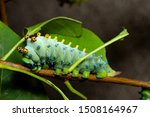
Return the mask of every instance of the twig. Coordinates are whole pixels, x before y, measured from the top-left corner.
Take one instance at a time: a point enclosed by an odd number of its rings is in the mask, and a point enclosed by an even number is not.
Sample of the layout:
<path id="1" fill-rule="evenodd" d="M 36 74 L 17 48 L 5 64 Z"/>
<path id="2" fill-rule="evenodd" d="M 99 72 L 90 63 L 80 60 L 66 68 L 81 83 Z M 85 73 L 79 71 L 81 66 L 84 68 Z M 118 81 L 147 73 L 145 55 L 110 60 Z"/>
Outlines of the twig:
<path id="1" fill-rule="evenodd" d="M 130 85 L 133 86 L 146 88 L 150 88 L 150 83 L 148 82 L 137 80 L 130 79 L 126 78 L 118 77 L 107 77 L 102 79 L 98 79 L 97 80 L 96 75 L 93 75 L 91 74 L 88 79 L 89 80 L 97 82 L 113 83 L 118 84 Z M 10 62 L 4 61 L 0 61 L 0 64 L 5 64 L 5 65 L 21 69 L 26 71 L 33 72 L 30 69 L 19 64 L 17 64 Z M 47 76 L 52 78 L 56 78 L 54 74 L 54 70 L 48 69 L 44 69 L 42 70 L 35 74 L 37 74 L 43 76 Z M 68 74 L 64 76 L 65 75 L 59 75 L 59 78 L 63 80 L 66 80 L 66 78 L 70 80 L 83 80 L 82 75 L 83 74 L 79 74 L 78 78 L 76 78 L 72 77 L 71 73 Z"/>
<path id="2" fill-rule="evenodd" d="M 6 10 L 6 5 L 5 0 L 0 0 L 0 10 L 1 18 L 4 23 L 8 25 L 8 20 Z"/>

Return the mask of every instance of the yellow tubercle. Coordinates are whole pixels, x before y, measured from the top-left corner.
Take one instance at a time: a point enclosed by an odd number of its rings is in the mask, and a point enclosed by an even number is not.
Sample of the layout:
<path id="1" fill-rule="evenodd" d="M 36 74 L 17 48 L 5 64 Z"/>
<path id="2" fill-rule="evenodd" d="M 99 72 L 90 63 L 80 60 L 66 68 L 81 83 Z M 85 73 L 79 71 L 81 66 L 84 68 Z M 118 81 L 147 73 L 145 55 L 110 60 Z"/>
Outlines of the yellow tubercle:
<path id="1" fill-rule="evenodd" d="M 26 48 L 18 47 L 17 49 L 19 52 L 24 54 L 24 55 L 28 54 L 28 50 Z"/>
<path id="2" fill-rule="evenodd" d="M 72 42 L 68 42 L 70 43 L 67 45 L 71 46 Z"/>
<path id="3" fill-rule="evenodd" d="M 41 33 L 39 32 L 38 31 L 37 36 L 41 36 Z"/>
<path id="4" fill-rule="evenodd" d="M 64 40 L 63 38 L 61 42 L 64 43 L 65 42 L 65 38 Z"/>
<path id="5" fill-rule="evenodd" d="M 32 36 L 34 37 L 31 37 L 31 41 L 34 42 L 36 41 L 36 37 Z"/>
<path id="6" fill-rule="evenodd" d="M 54 39 L 56 41 L 58 41 L 58 37 L 56 35 Z"/>
<path id="7" fill-rule="evenodd" d="M 22 47 L 18 47 L 17 50 L 22 53 L 23 53 L 23 48 Z"/>
<path id="8" fill-rule="evenodd" d="M 83 51 L 84 53 L 86 50 L 86 48 L 84 48 Z"/>
<path id="9" fill-rule="evenodd" d="M 45 34 L 45 38 L 50 38 L 50 35 L 49 34 Z"/>
<path id="10" fill-rule="evenodd" d="M 75 49 L 76 47 L 78 50 L 79 46 L 80 45 L 76 45 Z"/>
<path id="11" fill-rule="evenodd" d="M 25 55 L 28 54 L 28 50 L 25 48 L 24 48 L 22 53 Z"/>

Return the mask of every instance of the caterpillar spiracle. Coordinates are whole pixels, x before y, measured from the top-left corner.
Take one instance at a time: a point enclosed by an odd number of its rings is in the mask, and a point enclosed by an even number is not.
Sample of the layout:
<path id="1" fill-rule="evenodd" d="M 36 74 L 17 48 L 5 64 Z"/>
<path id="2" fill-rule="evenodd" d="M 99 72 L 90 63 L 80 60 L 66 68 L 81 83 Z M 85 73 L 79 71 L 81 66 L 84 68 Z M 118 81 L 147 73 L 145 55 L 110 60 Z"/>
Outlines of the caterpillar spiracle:
<path id="1" fill-rule="evenodd" d="M 67 74 L 68 72 L 69 67 L 75 62 L 87 54 L 85 49 L 82 51 L 78 49 L 79 45 L 76 45 L 76 47 L 71 47 L 71 42 L 68 44 L 64 44 L 64 39 L 60 42 L 57 41 L 57 37 L 56 37 L 52 39 L 50 35 L 48 34 L 44 35 L 46 36 L 41 36 L 41 33 L 37 33 L 36 36 L 28 37 L 26 40 L 26 45 L 24 48 L 20 47 L 18 47 L 18 51 L 22 53 L 24 57 L 23 58 L 24 63 L 31 66 L 31 69 L 36 70 L 40 70 L 45 65 L 47 65 L 55 70 L 55 74 L 58 75 L 62 72 L 62 73 Z M 77 77 L 79 73 L 82 73 L 82 77 L 84 78 L 88 78 L 90 73 L 95 74 L 96 74 L 97 78 L 102 78 L 106 77 L 109 72 L 109 71 L 106 66 L 109 63 L 106 61 L 102 60 L 102 56 L 97 56 L 94 54 L 87 58 L 81 63 L 72 71 L 72 75 L 73 77 Z"/>

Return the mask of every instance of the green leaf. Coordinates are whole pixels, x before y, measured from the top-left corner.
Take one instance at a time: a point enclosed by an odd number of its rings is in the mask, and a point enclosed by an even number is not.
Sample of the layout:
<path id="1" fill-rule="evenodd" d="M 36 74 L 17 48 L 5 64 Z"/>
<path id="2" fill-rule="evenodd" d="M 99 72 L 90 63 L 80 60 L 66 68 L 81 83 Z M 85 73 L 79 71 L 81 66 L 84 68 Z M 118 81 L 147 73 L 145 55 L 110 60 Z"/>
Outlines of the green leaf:
<path id="1" fill-rule="evenodd" d="M 34 34 L 40 31 L 40 32 L 52 34 L 58 34 L 68 36 L 77 37 L 81 35 L 82 30 L 81 25 L 82 25 L 81 22 L 70 18 L 64 17 L 56 17 L 54 18 L 53 18 L 44 22 L 34 25 L 30 27 L 25 28 L 24 34 L 25 33 L 26 35 L 30 35 L 29 36 Z"/>
<path id="2" fill-rule="evenodd" d="M 4 70 L 0 69 L 0 99 L 47 99 L 47 95 L 46 97 L 44 93 L 40 93 L 44 91 L 42 90 L 39 91 L 39 89 L 42 89 L 41 83 L 39 87 L 39 82 L 38 82 L 33 79 L 29 78 L 25 75 L 20 74 L 20 73 Z M 13 31 L 3 23 L 0 20 L 0 58 L 1 58 L 17 43 L 20 39 L 20 37 Z M 21 58 L 22 58 L 20 54 L 16 50 L 15 53 L 14 51 L 10 57 L 9 57 L 8 61 L 11 61 L 15 63 L 21 63 Z"/>

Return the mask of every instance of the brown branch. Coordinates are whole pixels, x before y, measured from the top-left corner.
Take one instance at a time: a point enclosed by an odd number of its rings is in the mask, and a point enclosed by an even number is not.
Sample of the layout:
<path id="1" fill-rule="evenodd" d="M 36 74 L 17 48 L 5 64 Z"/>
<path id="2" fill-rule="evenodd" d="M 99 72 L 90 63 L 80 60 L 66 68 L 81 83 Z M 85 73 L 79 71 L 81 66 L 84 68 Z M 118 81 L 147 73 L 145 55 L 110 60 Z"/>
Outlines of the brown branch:
<path id="1" fill-rule="evenodd" d="M 4 23 L 8 25 L 8 20 L 6 10 L 6 4 L 5 0 L 0 0 L 0 9 L 1 19 Z"/>
<path id="2" fill-rule="evenodd" d="M 91 74 L 88 79 L 89 80 L 97 82 L 113 83 L 118 84 L 130 85 L 133 86 L 146 88 L 150 88 L 150 83 L 148 82 L 137 80 L 130 79 L 126 78 L 118 77 L 107 77 L 102 79 L 98 79 L 97 80 L 96 75 L 93 75 Z M 19 64 L 15 64 L 11 62 L 1 61 L 0 60 L 0 64 L 5 64 L 5 65 L 17 68 L 28 71 L 33 72 L 30 69 Z M 54 70 L 48 69 L 44 69 L 42 70 L 35 74 L 37 74 L 43 76 L 47 76 L 52 78 L 56 78 L 54 74 Z M 82 78 L 82 74 L 79 74 L 78 78 L 75 78 L 71 76 L 71 73 L 64 76 L 65 75 L 59 75 L 59 78 L 65 80 L 67 79 L 72 80 L 83 80 Z"/>

